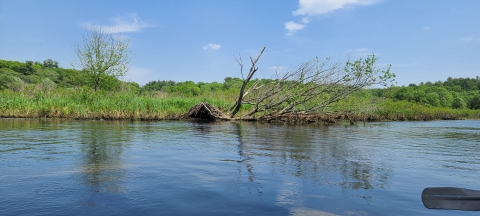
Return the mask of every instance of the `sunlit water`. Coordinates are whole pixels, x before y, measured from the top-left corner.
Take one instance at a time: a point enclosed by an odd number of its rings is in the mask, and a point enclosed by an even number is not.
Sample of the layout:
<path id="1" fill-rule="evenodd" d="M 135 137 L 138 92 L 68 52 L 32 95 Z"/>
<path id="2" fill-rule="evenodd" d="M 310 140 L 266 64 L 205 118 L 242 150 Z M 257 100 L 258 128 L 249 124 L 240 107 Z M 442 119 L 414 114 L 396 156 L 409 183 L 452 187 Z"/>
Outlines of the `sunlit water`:
<path id="1" fill-rule="evenodd" d="M 443 186 L 480 189 L 480 121 L 456 121 L 361 123 L 355 126 L 343 125 L 279 125 L 239 122 L 198 123 L 192 122 L 149 122 L 103 121 L 0 119 L 0 215 L 363 215 L 475 215 L 479 212 L 426 209 L 420 200 L 423 188 Z"/>

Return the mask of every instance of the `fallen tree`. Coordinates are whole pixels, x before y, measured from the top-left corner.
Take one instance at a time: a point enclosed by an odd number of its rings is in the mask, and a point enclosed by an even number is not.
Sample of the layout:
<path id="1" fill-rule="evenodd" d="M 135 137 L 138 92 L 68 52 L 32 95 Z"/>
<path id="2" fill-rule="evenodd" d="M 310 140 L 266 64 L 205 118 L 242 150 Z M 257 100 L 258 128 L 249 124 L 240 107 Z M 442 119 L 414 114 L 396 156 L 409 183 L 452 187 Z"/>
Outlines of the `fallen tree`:
<path id="1" fill-rule="evenodd" d="M 352 94 L 364 88 L 376 85 L 386 86 L 394 82 L 395 74 L 390 72 L 390 65 L 385 68 L 377 68 L 376 65 L 378 59 L 374 54 L 368 55 L 365 59 L 361 58 L 353 61 L 347 59 L 346 63 L 339 61 L 333 61 L 328 58 L 322 61 L 317 58 L 302 64 L 294 70 L 285 72 L 281 71 L 276 71 L 274 79 L 270 82 L 259 85 L 259 81 L 250 84 L 252 78 L 258 70 L 256 64 L 266 48 L 264 47 L 256 58 L 250 58 L 251 66 L 247 76 L 243 77 L 243 63 L 241 57 L 235 59 L 239 65 L 243 80 L 243 84 L 240 89 L 238 98 L 229 110 L 230 114 L 228 117 L 222 113 L 218 118 L 221 119 L 262 119 L 270 121 L 275 118 L 284 119 L 290 116 L 302 120 L 309 121 L 313 119 L 321 119 L 318 114 L 325 112 L 326 108 L 346 98 Z M 247 111 L 240 117 L 235 117 L 244 104 L 250 105 L 251 109 Z"/>

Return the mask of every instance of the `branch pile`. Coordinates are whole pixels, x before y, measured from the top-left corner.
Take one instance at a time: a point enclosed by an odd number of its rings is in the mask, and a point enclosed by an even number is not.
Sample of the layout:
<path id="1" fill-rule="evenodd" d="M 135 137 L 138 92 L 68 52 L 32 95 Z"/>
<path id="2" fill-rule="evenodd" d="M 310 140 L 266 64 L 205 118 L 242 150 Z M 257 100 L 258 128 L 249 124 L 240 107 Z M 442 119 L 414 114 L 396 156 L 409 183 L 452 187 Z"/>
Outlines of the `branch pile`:
<path id="1" fill-rule="evenodd" d="M 217 119 L 225 120 L 229 120 L 230 118 L 223 113 L 223 112 L 212 105 L 206 102 L 201 102 L 192 107 L 188 112 L 187 116 L 191 118 L 198 119 L 213 121 Z"/>

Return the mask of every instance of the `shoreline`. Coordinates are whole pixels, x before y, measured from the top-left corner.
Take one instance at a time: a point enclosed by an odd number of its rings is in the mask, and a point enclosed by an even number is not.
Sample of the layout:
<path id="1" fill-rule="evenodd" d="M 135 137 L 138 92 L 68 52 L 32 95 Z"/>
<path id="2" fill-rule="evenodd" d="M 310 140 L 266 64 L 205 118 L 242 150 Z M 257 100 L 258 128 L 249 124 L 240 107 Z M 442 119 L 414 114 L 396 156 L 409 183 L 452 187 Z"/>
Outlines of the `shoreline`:
<path id="1" fill-rule="evenodd" d="M 267 116 L 242 118 L 242 117 L 227 119 L 210 119 L 194 118 L 186 116 L 188 113 L 181 114 L 160 116 L 156 115 L 138 115 L 134 116 L 116 115 L 99 115 L 87 116 L 57 115 L 6 115 L 2 113 L 0 115 L 0 119 L 50 119 L 73 120 L 87 121 L 91 120 L 106 121 L 197 121 L 202 122 L 225 121 L 244 121 L 266 123 L 282 123 L 305 124 L 319 123 L 330 124 L 335 124 L 344 122 L 348 122 L 352 125 L 357 123 L 374 122 L 416 121 L 427 121 L 450 120 L 480 120 L 480 118 L 466 118 L 458 116 L 444 116 L 441 118 L 435 118 L 429 115 L 420 115 L 411 117 L 407 117 L 404 115 L 395 115 L 397 116 L 387 118 L 383 116 L 371 114 L 364 115 L 360 115 L 344 113 L 338 113 L 334 114 L 330 113 L 315 113 L 311 114 L 293 113 L 276 116 Z"/>

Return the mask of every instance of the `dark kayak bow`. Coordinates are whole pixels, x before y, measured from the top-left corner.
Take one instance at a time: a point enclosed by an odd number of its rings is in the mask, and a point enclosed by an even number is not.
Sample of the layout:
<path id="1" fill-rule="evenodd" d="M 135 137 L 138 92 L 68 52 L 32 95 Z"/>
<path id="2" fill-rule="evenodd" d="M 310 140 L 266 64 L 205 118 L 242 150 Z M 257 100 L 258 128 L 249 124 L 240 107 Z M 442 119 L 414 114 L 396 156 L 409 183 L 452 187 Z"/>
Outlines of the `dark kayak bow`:
<path id="1" fill-rule="evenodd" d="M 480 211 L 480 191 L 473 190 L 460 188 L 448 187 L 434 187 L 430 188 L 425 188 L 422 193 L 422 201 L 426 208 L 433 209 L 442 209 L 459 210 L 476 211 Z"/>

